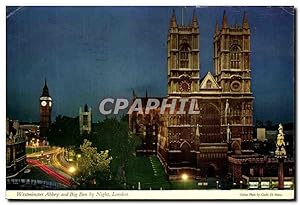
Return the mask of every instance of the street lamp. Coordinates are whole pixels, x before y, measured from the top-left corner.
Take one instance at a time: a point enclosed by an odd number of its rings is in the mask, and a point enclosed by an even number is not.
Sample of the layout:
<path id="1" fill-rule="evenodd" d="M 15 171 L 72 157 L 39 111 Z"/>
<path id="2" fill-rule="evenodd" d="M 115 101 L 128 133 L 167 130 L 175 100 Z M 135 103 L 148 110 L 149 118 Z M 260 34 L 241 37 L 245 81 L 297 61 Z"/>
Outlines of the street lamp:
<path id="1" fill-rule="evenodd" d="M 182 174 L 181 178 L 182 178 L 183 181 L 186 181 L 188 179 L 188 175 L 186 174 Z"/>
<path id="2" fill-rule="evenodd" d="M 185 188 L 185 183 L 188 179 L 188 175 L 184 173 L 185 174 L 182 174 L 181 178 L 182 178 L 184 185 L 184 190 Z"/>
<path id="3" fill-rule="evenodd" d="M 217 190 L 219 187 L 219 181 L 217 179 L 216 184 Z"/>
<path id="4" fill-rule="evenodd" d="M 69 168 L 69 171 L 72 175 L 76 170 L 76 168 L 72 166 Z"/>
<path id="5" fill-rule="evenodd" d="M 242 189 L 243 185 L 243 181 L 241 179 L 240 184 L 240 189 Z"/>

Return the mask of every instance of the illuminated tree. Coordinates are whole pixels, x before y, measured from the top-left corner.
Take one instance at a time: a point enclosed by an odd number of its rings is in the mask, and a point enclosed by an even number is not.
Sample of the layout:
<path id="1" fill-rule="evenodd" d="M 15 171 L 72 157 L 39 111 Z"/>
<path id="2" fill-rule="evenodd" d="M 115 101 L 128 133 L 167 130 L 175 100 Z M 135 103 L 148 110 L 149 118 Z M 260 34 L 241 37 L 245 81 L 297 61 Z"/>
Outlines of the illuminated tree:
<path id="1" fill-rule="evenodd" d="M 77 176 L 79 181 L 84 182 L 95 184 L 96 184 L 96 179 L 100 177 L 98 176 L 103 176 L 100 178 L 109 179 L 110 177 L 110 163 L 112 159 L 113 158 L 109 156 L 109 152 L 108 150 L 104 151 L 100 151 L 100 153 L 97 152 L 97 148 L 96 147 L 92 147 L 92 142 L 91 142 L 86 139 L 84 139 L 84 143 L 80 146 L 81 156 L 78 160 L 78 176 Z"/>

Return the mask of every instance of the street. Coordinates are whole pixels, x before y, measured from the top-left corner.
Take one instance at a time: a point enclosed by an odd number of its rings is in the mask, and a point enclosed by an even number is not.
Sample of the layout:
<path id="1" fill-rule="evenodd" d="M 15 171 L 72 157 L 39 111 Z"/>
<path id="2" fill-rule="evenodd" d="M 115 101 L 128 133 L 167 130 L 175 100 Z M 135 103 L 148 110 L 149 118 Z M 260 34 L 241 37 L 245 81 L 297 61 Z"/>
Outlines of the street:
<path id="1" fill-rule="evenodd" d="M 55 148 L 44 152 L 43 151 L 34 153 L 26 155 L 28 164 L 29 164 L 38 168 L 48 175 L 56 181 L 65 185 L 66 186 L 71 187 L 74 183 L 71 175 L 74 173 L 70 172 L 72 165 L 65 161 L 63 155 L 64 149 L 60 148 Z"/>

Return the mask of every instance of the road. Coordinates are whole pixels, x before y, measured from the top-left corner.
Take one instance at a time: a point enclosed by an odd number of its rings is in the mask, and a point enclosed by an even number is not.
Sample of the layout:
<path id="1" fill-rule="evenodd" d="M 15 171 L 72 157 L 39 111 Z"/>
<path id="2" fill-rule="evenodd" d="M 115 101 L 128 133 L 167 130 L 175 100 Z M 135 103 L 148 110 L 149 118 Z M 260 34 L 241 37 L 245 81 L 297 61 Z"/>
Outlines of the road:
<path id="1" fill-rule="evenodd" d="M 37 167 L 50 176 L 58 182 L 63 184 L 69 187 L 71 187 L 73 183 L 71 179 L 67 178 L 64 176 L 60 174 L 56 171 L 50 168 L 46 165 L 42 163 L 38 160 L 32 159 L 27 159 L 27 162 L 31 165 Z"/>
<path id="2" fill-rule="evenodd" d="M 26 158 L 38 158 L 44 155 L 50 155 L 55 153 L 59 151 L 61 148 L 56 148 L 43 152 L 36 152 L 29 154 L 26 155 Z"/>
<path id="3" fill-rule="evenodd" d="M 26 156 L 27 157 L 27 161 L 29 164 L 38 168 L 54 179 L 56 181 L 65 185 L 66 186 L 71 187 L 74 183 L 73 179 L 72 178 L 72 174 L 74 174 L 74 172 L 70 172 L 70 167 L 72 167 L 72 165 L 65 161 L 63 155 L 64 149 L 62 148 L 55 148 L 48 151 L 44 152 L 33 153 Z"/>
<path id="4" fill-rule="evenodd" d="M 52 165 L 56 168 L 60 170 L 71 177 L 76 173 L 74 172 L 70 172 L 70 168 L 72 167 L 74 168 L 76 167 L 72 164 L 67 162 L 64 158 L 64 149 L 59 149 L 58 151 L 52 154 L 51 161 L 50 161 Z"/>

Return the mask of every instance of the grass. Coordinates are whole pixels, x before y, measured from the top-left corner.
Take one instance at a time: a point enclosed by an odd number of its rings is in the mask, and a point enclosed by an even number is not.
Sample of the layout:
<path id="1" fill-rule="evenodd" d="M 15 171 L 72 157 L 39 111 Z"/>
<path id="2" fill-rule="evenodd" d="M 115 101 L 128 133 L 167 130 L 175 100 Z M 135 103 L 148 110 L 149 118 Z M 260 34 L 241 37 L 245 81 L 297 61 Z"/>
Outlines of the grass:
<path id="1" fill-rule="evenodd" d="M 189 179 L 185 181 L 181 180 L 175 181 L 173 181 L 171 183 L 172 190 L 184 190 L 199 189 L 198 182 L 199 181 Z"/>
<path id="2" fill-rule="evenodd" d="M 127 189 L 137 189 L 138 185 L 138 182 L 140 182 L 142 190 L 150 190 L 150 186 L 152 190 L 158 190 L 161 188 L 165 190 L 176 190 L 209 189 L 215 189 L 216 186 L 215 179 L 211 179 L 208 185 L 204 186 L 199 186 L 197 180 L 189 179 L 185 181 L 181 180 L 171 181 L 168 180 L 168 176 L 166 175 L 163 167 L 160 161 L 155 155 L 149 156 L 138 155 L 129 159 L 125 167 L 126 175 Z"/>
<path id="3" fill-rule="evenodd" d="M 126 165 L 125 169 L 126 173 L 126 180 L 127 184 L 129 187 L 129 189 L 133 189 L 133 185 L 135 190 L 138 186 L 138 182 L 140 182 L 142 191 L 143 190 L 149 190 L 150 188 L 154 190 L 159 190 L 160 188 L 165 189 L 170 189 L 170 184 L 165 173 L 163 168 L 156 156 L 137 156 L 131 158 Z"/>

